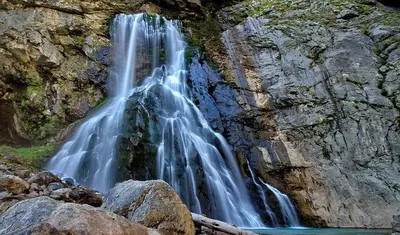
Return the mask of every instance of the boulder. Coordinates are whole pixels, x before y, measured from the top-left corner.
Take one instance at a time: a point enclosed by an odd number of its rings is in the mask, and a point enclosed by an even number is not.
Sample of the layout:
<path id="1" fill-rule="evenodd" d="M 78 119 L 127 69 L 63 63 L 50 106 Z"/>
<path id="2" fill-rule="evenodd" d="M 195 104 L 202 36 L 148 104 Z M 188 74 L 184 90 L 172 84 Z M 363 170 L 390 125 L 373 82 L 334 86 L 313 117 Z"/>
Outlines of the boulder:
<path id="1" fill-rule="evenodd" d="M 57 190 L 61 188 L 63 188 L 63 184 L 62 183 L 54 182 L 52 183 L 50 183 L 47 188 L 49 191 L 53 191 Z"/>
<path id="2" fill-rule="evenodd" d="M 0 216 L 0 234 L 8 235 L 15 234 L 106 234 L 136 234 L 140 235 L 151 234 L 158 234 L 156 231 L 150 230 L 143 226 L 128 220 L 121 216 L 111 213 L 99 208 L 95 208 L 87 205 L 81 205 L 57 201 L 48 197 L 37 197 L 37 198 L 21 201 L 10 208 Z"/>
<path id="3" fill-rule="evenodd" d="M 29 179 L 28 180 L 29 183 L 35 183 L 39 185 L 47 185 L 54 182 L 61 182 L 60 178 L 53 174 L 54 173 L 48 172 L 41 172 L 33 176 Z"/>
<path id="4" fill-rule="evenodd" d="M 17 203 L 11 207 L 6 211 L 0 215 L 0 234 L 6 235 L 17 234 L 31 234 L 34 227 L 47 219 L 56 208 L 59 202 L 53 199 L 46 197 L 37 197 L 37 198 L 25 200 Z"/>
<path id="5" fill-rule="evenodd" d="M 79 205 L 70 203 L 66 203 L 58 206 L 56 210 L 51 215 L 48 220 L 42 223 L 34 229 L 32 234 L 42 235 L 59 234 L 91 234 L 95 235 L 100 234 L 124 234 L 128 235 L 133 234 L 137 235 L 158 234 L 157 232 L 153 231 L 150 233 L 148 229 L 142 225 L 132 222 L 121 216 L 105 211 L 104 209 L 96 208 L 86 205 Z"/>
<path id="6" fill-rule="evenodd" d="M 103 207 L 115 213 L 126 217 L 130 220 L 137 222 L 151 228 L 155 228 L 165 234 L 194 234 L 195 232 L 191 214 L 174 190 L 165 182 L 160 180 L 152 181 L 144 181 L 146 182 L 129 180 L 118 184 L 113 188 L 105 196 Z"/>
<path id="7" fill-rule="evenodd" d="M 10 175 L 0 175 L 0 191 L 7 191 L 11 193 L 18 194 L 22 193 L 25 191 L 29 189 L 29 184 L 24 180 L 16 176 Z"/>
<path id="8" fill-rule="evenodd" d="M 66 202 L 72 202 L 82 204 L 87 204 L 92 206 L 97 207 L 101 206 L 103 202 L 103 196 L 101 193 L 94 191 L 93 190 L 81 187 L 71 188 L 64 188 L 58 189 L 52 192 L 51 191 L 50 197 L 51 197 L 58 200 L 62 200 Z"/>

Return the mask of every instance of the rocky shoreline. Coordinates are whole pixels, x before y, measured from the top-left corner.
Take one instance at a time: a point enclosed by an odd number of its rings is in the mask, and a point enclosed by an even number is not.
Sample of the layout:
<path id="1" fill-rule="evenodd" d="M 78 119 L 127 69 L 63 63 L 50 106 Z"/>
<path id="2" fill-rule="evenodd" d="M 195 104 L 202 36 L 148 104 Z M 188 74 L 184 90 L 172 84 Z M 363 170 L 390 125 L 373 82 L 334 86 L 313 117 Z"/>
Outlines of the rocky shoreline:
<path id="1" fill-rule="evenodd" d="M 105 195 L 93 190 L 79 186 L 75 186 L 62 180 L 52 173 L 34 170 L 19 164 L 0 159 L 0 234 L 108 234 L 148 234 L 152 235 L 163 234 L 230 234 L 235 235 L 255 234 L 241 230 L 235 226 L 220 221 L 212 220 L 200 215 L 191 214 L 174 190 L 166 183 L 160 180 L 150 181 L 136 181 L 130 180 L 117 184 L 110 192 Z"/>

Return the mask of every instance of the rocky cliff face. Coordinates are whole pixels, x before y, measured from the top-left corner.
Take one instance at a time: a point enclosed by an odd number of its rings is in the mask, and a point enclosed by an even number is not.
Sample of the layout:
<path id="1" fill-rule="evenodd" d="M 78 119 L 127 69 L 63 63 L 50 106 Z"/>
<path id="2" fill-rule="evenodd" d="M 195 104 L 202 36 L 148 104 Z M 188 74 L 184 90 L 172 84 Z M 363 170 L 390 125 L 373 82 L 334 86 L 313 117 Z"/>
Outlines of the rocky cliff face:
<path id="1" fill-rule="evenodd" d="M 106 79 L 110 53 L 108 32 L 110 19 L 117 13 L 142 11 L 155 12 L 182 19 L 192 47 L 200 46 L 221 70 L 217 72 L 205 62 L 194 60 L 190 67 L 191 75 L 196 78 L 192 84 L 195 101 L 216 130 L 225 135 L 242 166 L 244 176 L 250 176 L 245 167 L 247 158 L 257 174 L 293 198 L 306 224 L 315 225 L 365 227 L 390 227 L 391 216 L 398 209 L 400 194 L 400 138 L 399 134 L 400 82 L 400 15 L 398 10 L 380 4 L 372 0 L 272 0 L 268 1 L 250 0 L 226 7 L 228 0 L 218 4 L 211 1 L 156 1 L 154 5 L 146 1 L 90 1 L 17 0 L 0 2 L 0 139 L 0 143 L 23 145 L 39 142 L 59 142 L 71 128 L 67 126 L 86 116 L 89 110 L 102 103 L 112 81 Z M 152 153 L 151 148 L 138 151 Z"/>
<path id="2" fill-rule="evenodd" d="M 303 216 L 328 226 L 359 227 L 390 227 L 390 218 L 399 205 L 400 192 L 399 183 L 400 172 L 399 155 L 399 97 L 400 15 L 398 11 L 370 1 L 250 1 L 220 10 L 217 16 L 224 25 L 223 40 L 230 58 L 224 71 L 226 80 L 233 80 L 235 86 L 206 84 L 213 89 L 212 95 L 220 112 L 223 129 L 239 156 L 245 156 L 251 159 L 251 165 L 258 170 L 259 174 L 294 198 Z M 227 103 L 224 89 L 232 89 L 236 102 Z M 233 106 L 236 113 L 229 111 Z"/>

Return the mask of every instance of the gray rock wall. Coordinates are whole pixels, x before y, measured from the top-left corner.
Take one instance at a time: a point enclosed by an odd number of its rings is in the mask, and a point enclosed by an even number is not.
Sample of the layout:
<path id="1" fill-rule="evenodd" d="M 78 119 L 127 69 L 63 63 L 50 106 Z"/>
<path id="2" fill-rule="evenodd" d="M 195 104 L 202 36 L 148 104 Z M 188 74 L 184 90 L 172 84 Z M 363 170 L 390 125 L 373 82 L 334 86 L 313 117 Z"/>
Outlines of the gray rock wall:
<path id="1" fill-rule="evenodd" d="M 390 227 L 391 216 L 400 206 L 399 109 L 399 78 L 400 15 L 396 10 L 379 5 L 366 5 L 351 1 L 267 1 L 251 1 L 220 10 L 218 16 L 224 27 L 223 40 L 230 57 L 230 69 L 225 69 L 225 77 L 231 76 L 235 82 L 233 88 L 237 102 L 245 112 L 240 119 L 227 117 L 236 124 L 225 127 L 229 141 L 239 153 L 250 159 L 258 174 L 290 195 L 296 202 L 305 223 L 345 227 Z"/>

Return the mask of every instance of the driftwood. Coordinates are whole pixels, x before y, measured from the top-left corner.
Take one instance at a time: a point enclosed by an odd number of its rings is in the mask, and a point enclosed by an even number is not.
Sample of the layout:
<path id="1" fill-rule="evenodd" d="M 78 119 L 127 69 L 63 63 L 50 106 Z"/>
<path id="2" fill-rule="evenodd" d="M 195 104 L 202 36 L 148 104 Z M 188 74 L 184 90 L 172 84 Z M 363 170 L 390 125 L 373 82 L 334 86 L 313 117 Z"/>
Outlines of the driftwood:
<path id="1" fill-rule="evenodd" d="M 240 235 L 255 235 L 257 234 L 249 231 L 245 231 L 240 229 L 234 225 L 230 224 L 220 221 L 211 219 L 198 214 L 192 213 L 192 217 L 196 228 L 200 228 L 200 229 L 203 233 L 204 234 L 219 234 Z"/>

